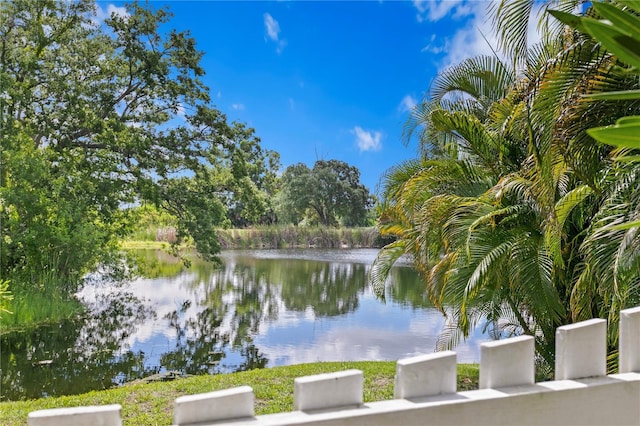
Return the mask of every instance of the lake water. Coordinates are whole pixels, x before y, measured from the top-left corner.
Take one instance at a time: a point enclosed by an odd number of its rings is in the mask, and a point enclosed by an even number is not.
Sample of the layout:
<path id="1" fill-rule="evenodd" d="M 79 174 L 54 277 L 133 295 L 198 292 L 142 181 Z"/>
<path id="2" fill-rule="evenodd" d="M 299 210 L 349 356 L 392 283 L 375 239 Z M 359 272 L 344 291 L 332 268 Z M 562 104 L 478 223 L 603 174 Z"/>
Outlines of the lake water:
<path id="1" fill-rule="evenodd" d="M 199 263 L 184 271 L 167 256 L 150 251 L 146 255 L 155 262 L 157 278 L 140 279 L 119 286 L 89 285 L 78 295 L 89 308 L 87 318 L 38 328 L 30 333 L 12 333 L 0 337 L 1 399 L 10 400 L 77 393 L 106 388 L 153 374 L 174 371 L 186 374 L 211 374 L 318 361 L 391 360 L 433 352 L 444 323 L 444 317 L 430 305 L 424 291 L 424 285 L 414 271 L 405 265 L 394 267 L 386 289 L 385 302 L 377 299 L 367 284 L 367 275 L 378 250 L 295 250 L 226 251 L 222 253 L 223 267 L 215 270 L 211 265 Z M 459 362 L 479 362 L 479 343 L 489 338 L 476 330 L 471 338 L 456 348 Z"/>

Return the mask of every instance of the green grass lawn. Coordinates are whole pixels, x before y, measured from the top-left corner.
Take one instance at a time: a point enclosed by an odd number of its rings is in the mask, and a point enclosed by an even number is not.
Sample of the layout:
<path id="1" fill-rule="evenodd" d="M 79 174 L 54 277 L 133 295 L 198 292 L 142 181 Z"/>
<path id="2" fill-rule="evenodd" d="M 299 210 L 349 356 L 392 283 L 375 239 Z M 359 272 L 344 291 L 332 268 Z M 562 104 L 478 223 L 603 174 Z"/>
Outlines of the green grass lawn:
<path id="1" fill-rule="evenodd" d="M 122 404 L 123 425 L 171 425 L 173 418 L 173 403 L 177 397 L 248 385 L 254 389 L 256 400 L 256 415 L 290 411 L 293 409 L 293 384 L 296 377 L 354 369 L 362 370 L 364 374 L 364 402 L 393 399 L 394 374 L 396 366 L 395 362 L 377 361 L 375 362 L 339 362 L 306 364 L 255 370 L 244 372 L 206 376 L 199 376 L 167 382 L 135 383 L 103 391 L 96 391 L 80 395 L 47 398 L 27 401 L 5 402 L 0 403 L 0 425 L 26 425 L 28 412 L 44 409 L 88 405 Z M 459 364 L 458 369 L 458 391 L 469 390 L 478 388 L 478 364 Z"/>

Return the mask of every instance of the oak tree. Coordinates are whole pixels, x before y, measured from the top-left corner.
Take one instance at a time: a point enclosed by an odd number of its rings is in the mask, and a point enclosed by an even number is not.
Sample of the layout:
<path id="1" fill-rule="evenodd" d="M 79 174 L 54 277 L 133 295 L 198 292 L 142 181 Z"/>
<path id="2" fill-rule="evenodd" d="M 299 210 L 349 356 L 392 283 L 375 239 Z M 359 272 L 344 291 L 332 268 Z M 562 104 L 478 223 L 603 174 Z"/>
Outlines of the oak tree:
<path id="1" fill-rule="evenodd" d="M 50 0 L 11 0 L 0 4 L 0 279 L 12 278 L 13 286 L 20 282 L 44 286 L 52 275 L 65 284 L 70 295 L 83 275 L 100 264 L 118 264 L 117 240 L 128 233 L 131 223 L 127 208 L 147 199 L 177 216 L 180 237 L 192 236 L 200 254 L 212 258 L 218 249 L 214 228 L 227 222 L 229 193 L 244 205 L 252 218 L 263 215 L 267 207 L 254 178 L 270 179 L 278 164 L 270 160 L 275 155 L 261 150 L 252 129 L 229 121 L 212 103 L 209 89 L 202 80 L 205 71 L 200 64 L 203 54 L 189 33 L 168 29 L 169 11 L 133 3 L 126 6 L 126 13 L 114 13 L 102 20 L 93 0 L 64 1 Z M 222 186 L 220 176 L 228 175 L 228 181 Z"/>
<path id="2" fill-rule="evenodd" d="M 318 160 L 312 169 L 301 163 L 290 166 L 286 169 L 281 179 L 281 191 L 278 198 L 282 219 L 297 223 L 305 218 L 311 222 L 315 221 L 325 226 L 341 224 L 345 226 L 353 226 L 364 225 L 367 219 L 367 213 L 372 204 L 372 199 L 367 188 L 360 181 L 360 173 L 357 168 L 339 160 Z"/>

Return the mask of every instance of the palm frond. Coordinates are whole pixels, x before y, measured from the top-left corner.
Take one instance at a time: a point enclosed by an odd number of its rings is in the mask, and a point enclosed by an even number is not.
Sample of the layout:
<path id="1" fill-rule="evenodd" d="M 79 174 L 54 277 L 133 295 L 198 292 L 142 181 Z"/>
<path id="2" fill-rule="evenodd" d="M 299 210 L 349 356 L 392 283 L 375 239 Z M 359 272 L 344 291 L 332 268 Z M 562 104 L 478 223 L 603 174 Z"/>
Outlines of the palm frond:
<path id="1" fill-rule="evenodd" d="M 549 251 L 559 265 L 564 265 L 564 261 L 562 257 L 562 241 L 565 235 L 564 230 L 566 222 L 574 208 L 585 201 L 593 194 L 593 190 L 588 185 L 581 185 L 572 189 L 556 202 L 554 210 L 555 214 L 555 221 L 547 226 L 545 232 L 545 243 Z"/>
<path id="2" fill-rule="evenodd" d="M 529 21 L 532 14 L 535 0 L 503 0 L 498 3 L 493 3 L 490 10 L 493 18 L 493 26 L 499 36 L 499 46 L 503 52 L 511 56 L 515 63 L 520 63 L 524 58 L 527 52 L 528 40 L 527 34 Z"/>
<path id="3" fill-rule="evenodd" d="M 503 53 L 509 56 L 515 65 L 521 65 L 525 62 L 530 44 L 528 37 L 528 31 L 529 23 L 537 18 L 537 28 L 544 43 L 549 44 L 558 39 L 564 30 L 564 26 L 554 19 L 550 19 L 546 11 L 550 9 L 554 9 L 566 12 L 573 12 L 583 0 L 552 0 L 541 3 L 534 0 L 501 0 L 500 2 L 492 3 L 489 10 L 493 18 L 493 25 L 499 37 L 499 46 Z"/>
<path id="4" fill-rule="evenodd" d="M 395 263 L 401 256 L 405 254 L 406 246 L 403 240 L 398 240 L 382 248 L 379 252 L 371 267 L 369 274 L 369 284 L 372 288 L 375 295 L 379 298 L 384 300 L 385 294 L 386 282 L 389 276 L 391 269 Z"/>
<path id="5" fill-rule="evenodd" d="M 465 60 L 461 63 L 447 68 L 434 79 L 430 92 L 431 99 L 439 104 L 445 97 L 462 100 L 471 100 L 471 106 L 475 106 L 481 111 L 487 111 L 493 103 L 505 97 L 515 82 L 515 74 L 498 58 L 494 56 L 476 56 Z"/>

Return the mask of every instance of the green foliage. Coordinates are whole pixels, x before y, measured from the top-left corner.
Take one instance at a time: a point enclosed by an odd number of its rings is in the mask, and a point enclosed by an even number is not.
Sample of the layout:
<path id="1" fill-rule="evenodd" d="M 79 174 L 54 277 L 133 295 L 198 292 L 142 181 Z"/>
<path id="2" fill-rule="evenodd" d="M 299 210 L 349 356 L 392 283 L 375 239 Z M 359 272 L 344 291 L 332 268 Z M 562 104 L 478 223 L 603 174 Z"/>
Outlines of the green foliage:
<path id="1" fill-rule="evenodd" d="M 51 284 L 47 288 L 35 291 L 32 289 L 26 290 L 18 288 L 12 292 L 13 298 L 6 303 L 6 308 L 5 313 L 0 316 L 0 332 L 5 333 L 14 330 L 23 330 L 38 326 L 47 323 L 52 323 L 72 319 L 77 319 L 85 311 L 83 306 L 77 299 L 66 297 L 56 290 L 55 285 Z"/>
<path id="2" fill-rule="evenodd" d="M 576 1 L 552 2 L 559 10 L 550 14 L 579 31 L 571 31 L 546 16 L 542 16 L 543 44 L 526 49 L 526 27 L 534 2 L 530 0 L 503 0 L 494 6 L 496 29 L 503 38 L 500 47 L 513 50 L 511 67 L 493 58 L 474 58 L 445 70 L 431 85 L 431 94 L 411 112 L 404 136 L 420 135 L 423 158 L 399 165 L 386 175 L 380 217 L 381 233 L 398 239 L 383 249 L 371 269 L 370 283 L 379 290 L 395 260 L 403 253 L 412 255 L 415 267 L 425 278 L 428 297 L 448 316 L 448 325 L 442 334 L 441 347 L 449 347 L 469 333 L 473 327 L 483 323 L 500 335 L 534 334 L 541 375 L 553 368 L 555 327 L 598 316 L 609 319 L 609 346 L 613 357 L 617 342 L 619 310 L 639 302 L 640 240 L 638 233 L 640 201 L 638 158 L 638 118 L 625 116 L 638 109 L 637 49 L 640 18 L 630 2 L 595 2 L 585 16 L 573 16 Z M 593 139 L 615 146 L 595 144 Z"/>
<path id="3" fill-rule="evenodd" d="M 52 153 L 49 148 L 37 149 L 27 140 L 26 134 L 22 133 L 11 139 L 22 144 L 20 148 L 12 152 L 2 151 L 6 156 L 4 185 L 0 189 L 0 197 L 3 201 L 0 222 L 2 226 L 3 243 L 0 247 L 0 270 L 4 276 L 14 276 L 12 286 L 22 285 L 34 279 L 29 285 L 41 286 L 47 284 L 33 274 L 57 275 L 64 286 L 60 290 L 64 292 L 74 292 L 81 276 L 88 271 L 87 265 L 95 265 L 99 259 L 106 259 L 114 247 L 111 234 L 119 234 L 123 228 L 122 223 L 125 213 L 115 210 L 100 210 L 91 199 L 96 187 L 86 180 L 84 173 L 78 172 L 71 163 L 69 173 L 63 174 L 50 166 Z"/>
<path id="4" fill-rule="evenodd" d="M 640 226 L 640 194 L 637 177 L 639 168 L 637 151 L 640 147 L 640 116 L 627 116 L 617 119 L 614 125 L 591 128 L 585 132 L 598 142 L 617 147 L 613 152 L 615 161 L 605 175 L 606 183 L 602 205 L 596 213 L 583 247 L 589 267 L 577 282 L 572 297 L 572 307 L 584 319 L 595 298 L 599 303 L 599 314 L 607 317 L 611 325 L 609 334 L 610 354 L 608 361 L 609 368 L 616 368 L 619 310 L 636 305 L 640 300 L 640 292 L 637 285 L 638 279 L 640 244 L 638 233 Z M 614 3 L 593 3 L 594 17 L 570 17 L 554 14 L 556 18 L 579 31 L 592 37 L 611 53 L 618 62 L 610 71 L 613 75 L 633 76 L 636 80 L 640 72 L 640 58 L 637 51 L 640 46 L 640 19 L 637 4 L 624 0 Z M 636 111 L 638 106 L 624 110 L 622 101 L 639 100 L 638 89 L 630 85 L 621 90 L 614 90 L 585 96 L 592 104 L 601 101 L 618 101 L 614 108 L 625 112 Z"/>
<path id="5" fill-rule="evenodd" d="M 226 117 L 211 104 L 209 89 L 200 81 L 204 71 L 200 65 L 203 54 L 189 34 L 165 28 L 171 15 L 164 9 L 153 9 L 153 5 L 127 4 L 127 14 L 113 14 L 102 22 L 98 21 L 94 0 L 68 2 L 15 0 L 0 3 L 0 40 L 3 45 L 0 66 L 0 278 L 11 278 L 11 289 L 60 285 L 59 291 L 72 295 L 84 275 L 100 264 L 123 272 L 117 241 L 133 233 L 144 234 L 146 225 L 140 224 L 134 232 L 131 225 L 143 219 L 127 206 L 149 203 L 159 208 L 158 218 L 176 228 L 175 245 L 191 238 L 201 255 L 211 260 L 219 249 L 214 229 L 228 224 L 270 220 L 269 196 L 275 190 L 278 155 L 261 149 L 253 130 L 238 123 L 228 124 Z"/>
<path id="6" fill-rule="evenodd" d="M 137 267 L 137 272 L 142 276 L 147 278 L 170 277 L 174 276 L 185 270 L 185 266 L 179 257 L 173 256 L 161 250 L 153 250 L 143 248 L 139 249 L 129 249 Z"/>
<path id="7" fill-rule="evenodd" d="M 227 229 L 219 230 L 218 234 L 222 247 L 226 249 L 270 248 L 294 248 L 298 247 L 331 248 L 353 247 L 364 248 L 379 247 L 379 234 L 375 227 L 349 228 L 341 228 L 317 226 L 271 225 L 240 229 Z"/>
<path id="8" fill-rule="evenodd" d="M 309 224 L 318 224 L 326 226 L 334 226 L 339 224 L 345 226 L 359 226 L 366 225 L 367 213 L 372 205 L 372 199 L 366 187 L 360 183 L 360 173 L 357 168 L 339 160 L 318 160 L 312 169 L 301 163 L 290 166 L 286 169 L 281 179 L 281 189 L 277 198 L 276 210 L 280 223 L 292 223 L 296 225 L 304 220 Z"/>
<path id="9" fill-rule="evenodd" d="M 583 0 L 549 0 L 539 4 L 536 0 L 502 0 L 497 2 L 493 2 L 489 8 L 494 27 L 498 35 L 498 46 L 504 54 L 512 60 L 515 65 L 525 65 L 529 53 L 528 49 L 530 44 L 529 35 L 529 24 L 530 20 L 537 18 L 537 27 L 540 31 L 543 43 L 547 44 L 562 37 L 563 27 L 548 18 L 546 11 L 550 9 L 557 9 L 565 13 L 571 12 L 583 4 Z M 539 6 L 540 7 L 537 17 L 533 13 Z"/>
<path id="10" fill-rule="evenodd" d="M 8 304 L 13 300 L 13 296 L 8 289 L 9 285 L 9 281 L 0 280 L 0 320 L 4 314 L 13 314 L 10 310 L 7 309 Z"/>
<path id="11" fill-rule="evenodd" d="M 640 116 L 631 116 L 618 119 L 615 125 L 611 126 L 588 129 L 587 133 L 597 141 L 610 145 L 634 149 L 640 149 Z"/>
<path id="12" fill-rule="evenodd" d="M 235 148 L 232 154 L 230 163 L 226 169 L 230 169 L 233 177 L 232 185 L 218 189 L 218 193 L 224 191 L 228 194 L 228 199 L 225 203 L 228 209 L 228 216 L 232 225 L 238 227 L 253 224 L 271 223 L 275 220 L 271 198 L 276 193 L 278 184 L 279 154 L 273 151 L 261 149 L 260 139 L 254 136 L 253 130 L 238 124 L 234 124 L 234 134 Z"/>
<path id="13" fill-rule="evenodd" d="M 168 382 L 137 383 L 103 391 L 63 397 L 0 403 L 0 410 L 4 413 L 0 422 L 2 426 L 25 424 L 29 412 L 43 409 L 95 405 L 119 404 L 123 406 L 122 415 L 124 424 L 131 425 L 171 424 L 173 414 L 171 408 L 174 400 L 179 396 L 191 395 L 242 386 L 252 386 L 256 397 L 256 414 L 261 415 L 289 411 L 293 410 L 293 384 L 295 378 L 305 376 L 354 369 L 363 370 L 364 380 L 364 402 L 368 402 L 392 399 L 395 369 L 395 362 L 327 362 L 254 370 L 229 374 L 200 376 Z M 478 365 L 460 364 L 457 371 L 458 391 L 478 389 L 479 373 Z"/>
<path id="14" fill-rule="evenodd" d="M 622 61 L 632 67 L 626 71 L 635 74 L 640 74 L 640 57 L 637 50 L 640 46 L 640 17 L 633 13 L 633 5 L 620 2 L 627 5 L 630 9 L 624 10 L 611 4 L 601 3 L 594 3 L 593 7 L 602 19 L 582 17 L 551 11 L 549 12 L 559 20 L 576 29 L 593 37 L 609 51 L 616 55 Z M 614 146 L 640 150 L 640 116 L 630 116 L 618 119 L 615 125 L 589 129 L 586 133 L 599 142 Z M 633 100 L 640 99 L 640 90 L 632 90 L 614 91 L 590 95 L 586 97 L 591 100 Z"/>
<path id="15" fill-rule="evenodd" d="M 158 208 L 154 205 L 150 203 L 145 203 L 143 205 L 130 209 L 131 218 L 133 225 L 131 231 L 127 237 L 128 240 L 147 241 L 160 241 L 175 242 L 176 239 L 162 238 L 163 231 L 177 228 L 177 218 L 171 215 L 167 212 Z"/>

